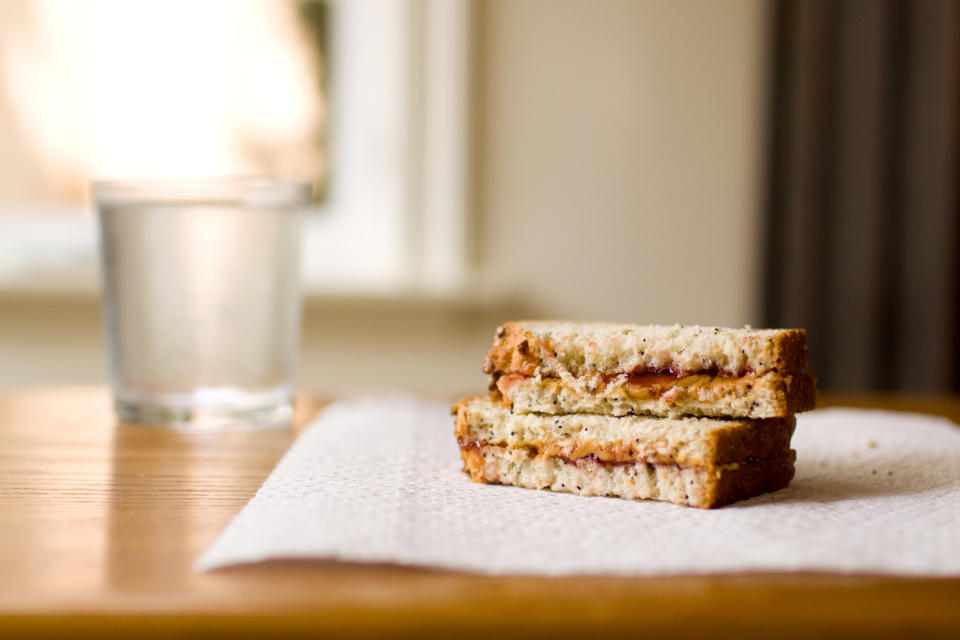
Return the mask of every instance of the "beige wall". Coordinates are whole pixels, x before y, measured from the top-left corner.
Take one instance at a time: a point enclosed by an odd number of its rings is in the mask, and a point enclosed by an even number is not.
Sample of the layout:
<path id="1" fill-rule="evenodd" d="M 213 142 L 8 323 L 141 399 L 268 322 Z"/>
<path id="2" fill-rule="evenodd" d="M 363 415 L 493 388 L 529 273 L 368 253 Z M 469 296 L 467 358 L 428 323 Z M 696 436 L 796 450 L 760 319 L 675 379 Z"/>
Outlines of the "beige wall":
<path id="1" fill-rule="evenodd" d="M 311 301 L 306 312 L 301 379 L 303 388 L 334 393 L 395 388 L 447 393 L 484 391 L 485 381 L 479 368 L 496 323 L 516 314 L 634 321 L 733 324 L 757 321 L 756 272 L 761 113 L 762 7 L 759 1 L 683 2 L 513 0 L 479 4 L 475 238 L 480 279 L 492 288 L 517 292 L 525 304 L 469 305 L 454 303 Z M 0 386 L 104 382 L 105 369 L 98 303 L 93 300 L 52 300 L 0 297 Z"/>
<path id="2" fill-rule="evenodd" d="M 756 270 L 760 139 L 762 132 L 763 6 L 755 0 L 707 2 L 527 0 L 484 3 L 484 68 L 482 94 L 481 166 L 485 169 L 481 192 L 482 258 L 495 280 L 522 282 L 534 302 L 548 315 L 643 322 L 735 325 L 757 321 Z"/>
<path id="3" fill-rule="evenodd" d="M 482 393 L 487 381 L 479 370 L 496 325 L 520 311 L 505 307 L 487 310 L 453 304 L 383 301 L 315 300 L 306 304 L 299 379 L 301 388 L 332 394 L 398 389 L 442 393 Z M 13 299 L 0 297 L 0 387 L 54 384 L 100 384 L 106 381 L 106 356 L 98 301 L 79 299 L 69 300 Z"/>

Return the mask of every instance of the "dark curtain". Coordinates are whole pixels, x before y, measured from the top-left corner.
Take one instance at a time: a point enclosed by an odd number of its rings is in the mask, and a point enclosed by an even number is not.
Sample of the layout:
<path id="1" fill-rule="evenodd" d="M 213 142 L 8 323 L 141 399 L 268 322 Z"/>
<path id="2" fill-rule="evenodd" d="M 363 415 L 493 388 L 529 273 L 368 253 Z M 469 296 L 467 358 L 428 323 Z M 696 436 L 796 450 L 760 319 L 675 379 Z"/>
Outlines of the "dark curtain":
<path id="1" fill-rule="evenodd" d="M 911 2 L 848 0 L 842 2 L 781 0 L 774 4 L 772 32 L 771 109 L 768 157 L 767 242 L 765 281 L 765 320 L 768 326 L 800 326 L 808 329 L 811 364 L 823 390 L 894 389 L 932 392 L 960 388 L 960 251 L 960 1 L 922 0 Z"/>

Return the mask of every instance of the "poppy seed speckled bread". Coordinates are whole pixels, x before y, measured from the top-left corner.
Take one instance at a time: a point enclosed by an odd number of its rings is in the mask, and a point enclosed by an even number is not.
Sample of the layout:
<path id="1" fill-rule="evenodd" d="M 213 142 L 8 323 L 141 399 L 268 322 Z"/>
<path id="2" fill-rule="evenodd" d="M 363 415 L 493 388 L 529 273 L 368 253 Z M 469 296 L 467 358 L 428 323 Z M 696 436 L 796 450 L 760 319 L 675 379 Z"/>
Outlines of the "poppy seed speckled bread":
<path id="1" fill-rule="evenodd" d="M 587 496 L 607 496 L 628 499 L 665 501 L 680 505 L 704 508 L 714 508 L 786 487 L 795 474 L 795 452 L 791 451 L 779 458 L 757 460 L 710 471 L 703 467 L 688 467 L 643 463 L 624 465 L 608 465 L 589 458 L 571 464 L 558 458 L 540 457 L 524 449 L 512 449 L 491 445 L 477 448 L 460 448 L 464 469 L 474 482 L 511 485 L 531 489 L 545 489 Z"/>
<path id="2" fill-rule="evenodd" d="M 540 322 L 509 322 L 499 327 L 483 368 L 491 377 L 490 389 L 493 398 L 517 412 L 558 414 L 585 413 L 617 415 L 698 416 L 762 418 L 787 416 L 814 408 L 816 382 L 806 371 L 806 335 L 802 329 L 763 330 L 692 326 L 672 326 L 544 321 Z"/>

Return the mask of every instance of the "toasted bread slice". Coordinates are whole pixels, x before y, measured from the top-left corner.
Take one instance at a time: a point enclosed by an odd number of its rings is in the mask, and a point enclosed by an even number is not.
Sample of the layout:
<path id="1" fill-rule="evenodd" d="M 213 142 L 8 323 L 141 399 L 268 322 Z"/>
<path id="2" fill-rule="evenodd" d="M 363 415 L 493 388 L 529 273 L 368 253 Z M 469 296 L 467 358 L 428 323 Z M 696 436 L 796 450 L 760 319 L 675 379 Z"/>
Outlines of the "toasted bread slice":
<path id="1" fill-rule="evenodd" d="M 578 323 L 554 321 L 506 322 L 498 329 L 483 370 L 492 375 L 518 375 L 552 377 L 660 373 L 679 375 L 706 373 L 735 377 L 750 373 L 757 374 L 802 372 L 807 364 L 806 333 L 801 329 L 761 330 L 695 326 L 636 325 L 601 323 Z"/>
<path id="2" fill-rule="evenodd" d="M 715 467 L 683 467 L 666 464 L 652 464 L 640 462 L 621 464 L 605 463 L 592 458 L 570 461 L 559 457 L 540 455 L 525 448 L 511 448 L 493 445 L 461 445 L 461 455 L 465 470 L 474 482 L 493 484 L 505 484 L 534 489 L 546 489 L 589 496 L 607 496 L 631 499 L 650 499 L 703 508 L 713 508 L 782 488 L 788 485 L 794 474 L 795 452 L 791 450 L 774 458 L 752 460 Z"/>

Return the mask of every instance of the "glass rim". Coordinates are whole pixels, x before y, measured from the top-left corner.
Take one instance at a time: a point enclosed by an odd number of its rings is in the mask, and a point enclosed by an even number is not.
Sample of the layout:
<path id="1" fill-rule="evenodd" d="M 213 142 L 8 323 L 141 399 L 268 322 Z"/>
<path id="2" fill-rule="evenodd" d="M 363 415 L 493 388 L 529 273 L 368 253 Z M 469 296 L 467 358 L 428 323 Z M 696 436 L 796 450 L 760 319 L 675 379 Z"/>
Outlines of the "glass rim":
<path id="1" fill-rule="evenodd" d="M 312 193 L 312 184 L 305 181 L 284 180 L 265 177 L 252 176 L 248 177 L 150 179 L 105 179 L 92 181 L 91 190 L 94 201 L 99 205 L 166 204 L 188 203 L 205 204 L 217 204 L 254 207 L 300 207 L 308 204 Z"/>

